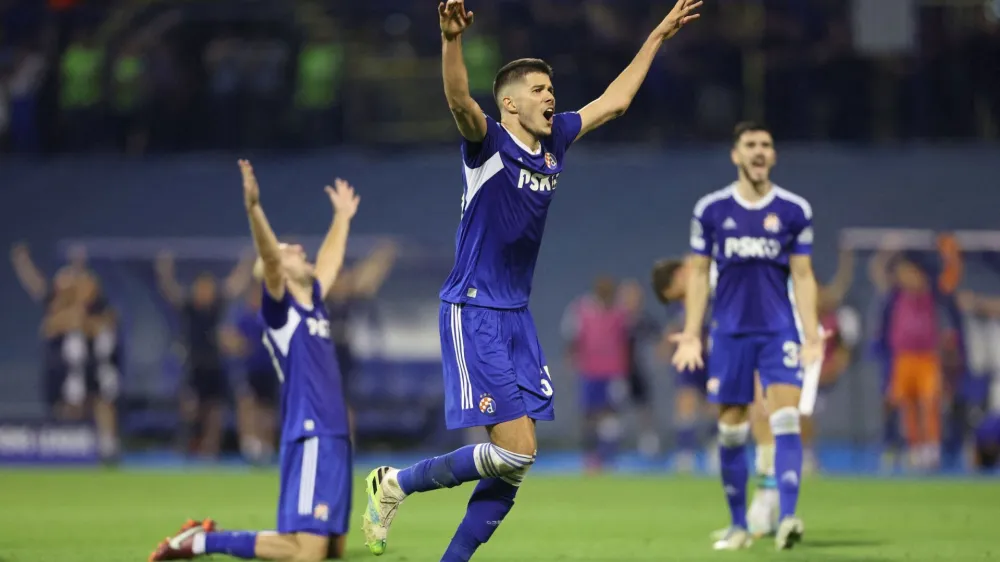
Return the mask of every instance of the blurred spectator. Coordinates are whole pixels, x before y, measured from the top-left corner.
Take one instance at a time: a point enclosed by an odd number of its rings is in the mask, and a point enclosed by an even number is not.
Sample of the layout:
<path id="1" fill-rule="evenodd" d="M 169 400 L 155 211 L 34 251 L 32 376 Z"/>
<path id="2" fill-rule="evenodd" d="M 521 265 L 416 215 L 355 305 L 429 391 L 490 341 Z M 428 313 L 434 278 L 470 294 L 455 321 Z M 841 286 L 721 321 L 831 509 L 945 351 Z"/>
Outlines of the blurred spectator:
<path id="1" fill-rule="evenodd" d="M 138 39 L 127 40 L 112 62 L 110 86 L 110 108 L 114 118 L 118 145 L 128 154 L 139 154 L 144 153 L 148 139 L 148 124 L 146 120 L 147 101 L 146 63 L 142 55 L 141 44 Z"/>
<path id="2" fill-rule="evenodd" d="M 350 387 L 351 381 L 356 374 L 357 364 L 351 343 L 350 330 L 352 318 L 363 307 L 373 299 L 380 289 L 391 271 L 397 256 L 397 248 L 391 243 L 384 243 L 359 263 L 345 269 L 339 274 L 326 299 L 331 335 L 342 379 L 347 392 L 350 421 L 353 430 L 353 409 L 351 405 Z"/>
<path id="3" fill-rule="evenodd" d="M 317 146 L 339 142 L 342 136 L 343 126 L 342 86 L 346 63 L 345 45 L 337 39 L 335 30 L 330 29 L 320 29 L 300 50 L 297 61 L 297 78 L 295 102 L 301 133 L 307 146 Z"/>
<path id="4" fill-rule="evenodd" d="M 182 313 L 183 333 L 185 339 L 187 378 L 182 389 L 180 406 L 183 427 L 179 436 L 180 446 L 187 453 L 197 443 L 195 448 L 200 455 L 211 458 L 219 456 L 223 426 L 224 407 L 231 395 L 219 340 L 220 332 L 223 328 L 222 317 L 226 303 L 242 294 L 249 284 L 253 261 L 251 257 L 244 258 L 232 271 L 220 292 L 214 275 L 209 272 L 199 273 L 187 292 L 176 279 L 173 256 L 163 253 L 157 260 L 156 269 L 160 290 L 166 300 Z M 200 434 L 195 434 L 196 426 L 201 428 Z"/>
<path id="5" fill-rule="evenodd" d="M 655 405 L 653 387 L 655 373 L 651 372 L 643 355 L 644 350 L 649 349 L 651 343 L 658 341 L 662 329 L 660 325 L 644 306 L 644 296 L 642 287 L 634 278 L 622 282 L 618 291 L 618 303 L 628 313 L 629 321 L 628 348 L 628 368 L 629 394 L 636 413 L 638 425 L 638 437 L 637 444 L 640 454 L 652 459 L 661 452 L 661 441 L 656 426 Z"/>
<path id="6" fill-rule="evenodd" d="M 609 277 L 600 277 L 595 282 L 592 293 L 579 297 L 568 306 L 562 322 L 563 337 L 567 344 L 568 363 L 580 378 L 581 408 L 584 414 L 583 443 L 588 469 L 599 470 L 613 462 L 623 433 L 620 411 L 628 393 L 627 384 L 629 353 L 629 312 L 616 301 L 617 283 Z"/>
<path id="7" fill-rule="evenodd" d="M 228 33 L 224 33 L 209 42 L 205 49 L 204 62 L 208 83 L 208 90 L 213 127 L 213 145 L 222 148 L 236 148 L 242 133 L 243 99 L 240 94 L 243 86 L 243 66 L 246 53 L 244 41 Z"/>
<path id="8" fill-rule="evenodd" d="M 45 395 L 53 417 L 63 421 L 77 421 L 92 418 L 97 426 L 99 452 L 105 460 L 113 460 L 119 452 L 116 405 L 120 381 L 120 360 L 115 313 L 101 295 L 100 285 L 95 275 L 86 268 L 85 256 L 79 255 L 76 260 L 62 267 L 50 281 L 34 262 L 26 245 L 18 244 L 12 248 L 11 258 L 15 273 L 27 293 L 44 307 L 41 335 L 44 340 L 44 376 Z"/>
<path id="9" fill-rule="evenodd" d="M 446 140 L 422 111 L 440 91 L 437 28 L 427 25 L 425 6 L 407 1 L 360 11 L 325 0 L 294 7 L 294 19 L 263 17 L 288 9 L 281 0 L 262 0 L 251 5 L 184 3 L 169 15 L 169 35 L 155 21 L 164 4 L 86 3 L 65 7 L 22 1 L 0 10 L 7 48 L 55 29 L 52 50 L 31 50 L 43 54 L 41 72 L 35 55 L 18 70 L 22 110 L 9 117 L 18 150 L 56 143 L 66 150 L 83 150 L 108 140 L 102 119 L 105 100 L 122 150 L 140 153 L 146 143 L 154 150 L 207 148 L 325 146 L 342 141 L 406 143 Z M 996 138 L 1000 133 L 1000 83 L 991 69 L 1000 49 L 1000 27 L 990 5 L 848 2 L 828 0 L 733 0 L 705 6 L 705 18 L 663 47 L 630 114 L 618 127 L 597 131 L 592 141 L 698 141 L 724 138 L 731 123 L 742 117 L 766 118 L 782 140 L 825 139 L 856 141 L 926 138 Z M 637 42 L 663 15 L 663 6 L 647 0 L 618 3 L 605 0 L 512 0 L 477 7 L 477 24 L 463 42 L 472 93 L 487 111 L 492 110 L 491 87 L 495 70 L 507 60 L 530 56 L 549 60 L 558 74 L 560 107 L 576 108 L 596 96 L 632 57 Z M 58 135 L 41 135 L 32 115 L 59 120 Z M 352 23 L 344 30 L 330 22 L 331 13 Z M 152 17 L 157 33 L 135 28 Z M 60 69 L 45 81 L 45 62 Z"/>
<path id="10" fill-rule="evenodd" d="M 237 390 L 237 421 L 240 449 L 244 458 L 252 463 L 259 464 L 270 462 L 274 455 L 277 442 L 277 410 L 279 403 L 281 381 L 271 356 L 263 342 L 265 325 L 260 315 L 262 292 L 259 286 L 252 285 L 246 292 L 244 302 L 237 309 L 233 323 L 222 329 L 222 344 L 229 356 L 238 359 L 237 367 L 242 383 Z"/>
<path id="11" fill-rule="evenodd" d="M 18 48 L 14 57 L 13 67 L 7 82 L 7 89 L 10 105 L 10 142 L 12 151 L 20 153 L 37 153 L 41 148 L 40 126 L 38 118 L 40 92 L 47 68 L 47 62 L 42 52 L 28 46 Z"/>
<path id="12" fill-rule="evenodd" d="M 63 121 L 63 141 L 68 148 L 79 151 L 89 150 L 101 146 L 103 129 L 101 106 L 103 93 L 102 76 L 104 65 L 105 50 L 99 45 L 93 32 L 84 27 L 76 31 L 73 39 L 62 55 L 60 63 L 60 105 Z"/>

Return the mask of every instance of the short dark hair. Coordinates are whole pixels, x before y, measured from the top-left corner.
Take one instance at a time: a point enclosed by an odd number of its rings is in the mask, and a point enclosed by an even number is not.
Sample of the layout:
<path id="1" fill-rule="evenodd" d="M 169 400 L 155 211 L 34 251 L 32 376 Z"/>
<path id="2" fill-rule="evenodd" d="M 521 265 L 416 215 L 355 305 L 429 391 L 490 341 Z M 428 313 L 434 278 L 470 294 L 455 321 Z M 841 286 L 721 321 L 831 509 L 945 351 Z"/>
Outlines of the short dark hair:
<path id="1" fill-rule="evenodd" d="M 652 289 L 657 299 L 664 304 L 668 304 L 669 300 L 664 295 L 664 291 L 670 286 L 677 271 L 683 265 L 683 261 L 678 259 L 664 259 L 656 262 L 652 268 L 651 277 Z"/>
<path id="2" fill-rule="evenodd" d="M 497 73 L 493 86 L 493 91 L 494 99 L 499 100 L 499 91 L 514 81 L 522 79 L 527 75 L 533 73 L 543 73 L 551 78 L 553 73 L 553 69 L 548 63 L 543 60 L 535 58 L 522 58 L 510 62 L 504 65 Z"/>
<path id="3" fill-rule="evenodd" d="M 766 132 L 770 133 L 770 130 L 762 123 L 748 120 L 740 122 L 734 127 L 732 140 L 734 145 L 738 144 L 743 135 L 749 132 Z"/>

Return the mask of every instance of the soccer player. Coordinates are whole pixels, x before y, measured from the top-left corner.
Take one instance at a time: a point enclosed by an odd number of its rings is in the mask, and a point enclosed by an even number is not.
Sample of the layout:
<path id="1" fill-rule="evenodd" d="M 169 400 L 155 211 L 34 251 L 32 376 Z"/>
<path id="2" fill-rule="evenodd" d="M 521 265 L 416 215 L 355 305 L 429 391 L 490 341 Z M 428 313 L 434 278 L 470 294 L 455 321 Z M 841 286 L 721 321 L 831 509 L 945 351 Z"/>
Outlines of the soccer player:
<path id="1" fill-rule="evenodd" d="M 755 442 L 755 471 L 757 479 L 754 496 L 746 515 L 749 532 L 756 538 L 774 533 L 778 525 L 779 504 L 774 473 L 774 439 L 771 433 L 759 383 L 755 383 L 755 399 L 749 414 L 750 430 Z M 700 369 L 678 372 L 678 405 L 675 413 L 680 421 L 679 428 L 682 432 L 688 428 L 693 435 L 703 401 L 706 397 L 708 376 L 703 365 Z M 685 302 L 690 268 L 689 260 L 667 259 L 655 262 L 652 274 L 652 283 L 654 292 L 662 303 L 669 305 L 675 302 Z M 680 431 L 678 441 L 683 447 L 686 443 L 692 456 L 697 441 L 697 435 L 684 436 Z M 712 533 L 715 540 L 721 540 L 729 534 L 729 527 Z M 703 338 L 708 338 L 707 326 L 703 331 Z M 714 280 L 710 280 L 710 285 L 714 288 Z"/>
<path id="2" fill-rule="evenodd" d="M 240 161 L 244 188 L 244 202 L 258 256 L 255 272 L 263 279 L 262 316 L 266 325 L 265 339 L 282 383 L 282 441 L 280 451 L 280 490 L 276 532 L 218 531 L 213 520 L 189 521 L 176 536 L 163 541 L 150 557 L 150 561 L 188 559 L 203 555 L 224 554 L 238 558 L 305 562 L 342 557 L 351 497 L 351 453 L 346 406 L 323 301 L 343 263 L 350 223 L 360 200 L 345 181 L 337 179 L 335 188 L 325 188 L 335 211 L 335 218 L 318 252 L 315 266 L 309 263 L 300 245 L 279 244 L 260 204 L 258 183 L 248 161 Z"/>
<path id="3" fill-rule="evenodd" d="M 694 209 L 690 240 L 693 253 L 685 301 L 686 319 L 684 331 L 673 338 L 678 345 L 672 362 L 679 371 L 703 367 L 702 328 L 710 291 L 710 267 L 714 260 L 718 271 L 712 311 L 707 387 L 709 400 L 720 405 L 718 431 L 721 473 L 732 522 L 728 534 L 713 544 L 716 550 L 733 550 L 748 547 L 752 542 L 746 519 L 746 488 L 748 477 L 746 447 L 750 431 L 747 413 L 755 395 L 755 369 L 765 393 L 770 425 L 775 438 L 775 472 L 778 477 L 780 522 L 775 539 L 777 549 L 791 548 L 802 536 L 805 527 L 796 514 L 802 463 L 799 407 L 802 369 L 816 363 L 823 354 L 817 315 L 817 287 L 811 264 L 812 210 L 804 199 L 770 183 L 770 172 L 777 159 L 771 134 L 760 124 L 742 123 L 735 128 L 731 158 L 738 171 L 738 181 L 699 200 Z"/>
<path id="4" fill-rule="evenodd" d="M 707 375 L 704 369 L 686 371 L 678 371 L 675 380 L 675 396 L 674 419 L 675 423 L 677 452 L 675 456 L 675 467 L 681 471 L 694 471 L 696 451 L 699 445 L 699 423 L 703 413 L 706 390 Z M 673 303 L 684 302 L 689 268 L 683 259 L 665 259 L 655 263 L 652 272 L 652 288 L 658 300 L 672 311 Z M 683 323 L 683 309 L 678 315 Z"/>
<path id="5" fill-rule="evenodd" d="M 499 122 L 485 115 L 471 95 L 462 55 L 461 36 L 474 19 L 461 0 L 439 4 L 445 96 L 464 140 L 462 148 L 465 181 L 461 217 L 456 240 L 456 263 L 440 294 L 442 301 L 440 323 L 444 373 L 446 424 L 451 429 L 485 426 L 491 442 L 469 446 L 401 470 L 381 466 L 367 477 L 368 503 L 363 525 L 366 541 L 373 555 L 385 553 L 387 533 L 401 503 L 408 495 L 479 480 L 464 518 L 441 560 L 448 562 L 467 561 L 481 544 L 487 541 L 513 506 L 515 494 L 536 456 L 535 421 L 553 419 L 553 390 L 548 369 L 527 304 L 547 211 L 569 146 L 582 136 L 626 112 L 661 45 L 697 16 L 698 0 L 680 0 L 650 35 L 631 63 L 597 99 L 577 112 L 556 114 L 550 65 L 538 59 L 519 59 L 500 68 L 494 83 L 494 98 L 502 115 Z"/>

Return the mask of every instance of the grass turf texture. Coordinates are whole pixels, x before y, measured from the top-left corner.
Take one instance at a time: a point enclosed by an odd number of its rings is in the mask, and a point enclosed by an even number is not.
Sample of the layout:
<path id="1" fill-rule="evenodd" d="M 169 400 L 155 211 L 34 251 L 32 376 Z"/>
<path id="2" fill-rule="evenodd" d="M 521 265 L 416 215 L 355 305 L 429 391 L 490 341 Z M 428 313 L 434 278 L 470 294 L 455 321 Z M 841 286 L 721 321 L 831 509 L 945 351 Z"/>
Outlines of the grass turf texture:
<path id="1" fill-rule="evenodd" d="M 759 541 L 744 553 L 715 553 L 710 550 L 709 532 L 727 522 L 722 491 L 713 478 L 603 476 L 599 477 L 535 475 L 527 479 L 510 516 L 474 559 L 483 562 L 576 561 L 607 562 L 684 560 L 758 560 L 847 561 L 944 560 L 967 561 L 1000 558 L 996 515 L 1000 512 L 1000 484 L 995 480 L 891 480 L 812 478 L 805 480 L 801 513 L 806 524 L 805 541 L 790 552 L 775 553 L 771 539 Z M 226 529 L 271 529 L 274 525 L 278 475 L 272 472 L 124 472 L 93 470 L 0 470 L 0 562 L 143 562 L 158 541 L 176 530 L 186 518 L 212 516 Z M 462 516 L 472 485 L 410 497 L 402 507 L 391 532 L 388 551 L 379 561 L 438 561 Z M 348 556 L 349 560 L 377 560 L 364 549 L 359 516 L 364 505 L 361 473 L 356 483 Z"/>

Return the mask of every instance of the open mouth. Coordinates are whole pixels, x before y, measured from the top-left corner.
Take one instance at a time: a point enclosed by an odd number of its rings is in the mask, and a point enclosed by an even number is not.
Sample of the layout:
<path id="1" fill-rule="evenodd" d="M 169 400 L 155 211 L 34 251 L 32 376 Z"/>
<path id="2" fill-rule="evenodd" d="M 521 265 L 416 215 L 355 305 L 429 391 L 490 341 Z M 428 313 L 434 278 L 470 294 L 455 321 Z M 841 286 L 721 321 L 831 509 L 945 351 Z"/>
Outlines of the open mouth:
<path id="1" fill-rule="evenodd" d="M 551 124 L 553 119 L 554 113 L 554 109 L 552 108 L 546 108 L 543 112 L 543 117 Z"/>

